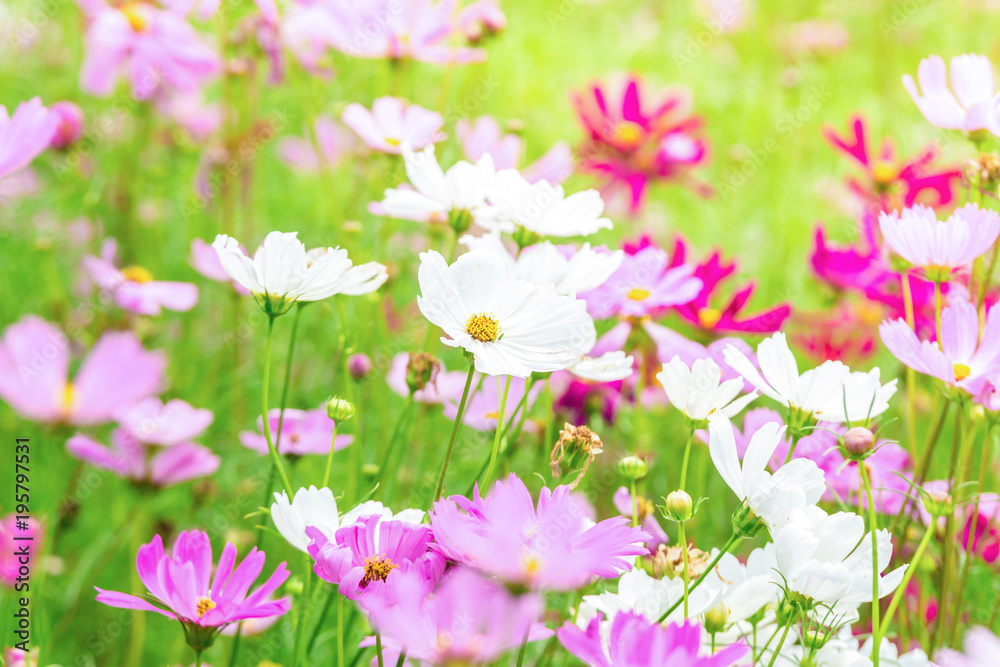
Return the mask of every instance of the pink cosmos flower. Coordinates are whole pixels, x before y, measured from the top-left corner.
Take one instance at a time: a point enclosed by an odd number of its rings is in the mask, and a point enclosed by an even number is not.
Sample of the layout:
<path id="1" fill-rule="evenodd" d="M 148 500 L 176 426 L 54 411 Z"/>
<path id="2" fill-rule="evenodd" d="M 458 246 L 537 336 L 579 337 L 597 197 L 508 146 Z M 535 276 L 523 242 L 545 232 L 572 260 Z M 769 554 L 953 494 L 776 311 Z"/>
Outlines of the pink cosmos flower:
<path id="1" fill-rule="evenodd" d="M 637 613 L 623 611 L 614 616 L 607 641 L 602 636 L 603 614 L 598 613 L 583 630 L 568 620 L 556 633 L 559 640 L 567 650 L 589 667 L 659 667 L 665 665 L 672 667 L 734 667 L 746 655 L 749 647 L 742 641 L 708 655 L 702 655 L 702 627 L 693 622 L 663 626 Z"/>
<path id="2" fill-rule="evenodd" d="M 985 326 L 980 339 L 979 320 L 976 306 L 967 302 L 958 302 L 944 308 L 941 319 L 941 344 L 925 340 L 921 341 L 913 330 L 901 319 L 883 322 L 879 328 L 883 343 L 903 364 L 921 373 L 937 378 L 952 386 L 960 388 L 975 396 L 983 390 L 987 382 L 1000 372 L 1000 308 L 992 307 L 987 314 Z"/>
<path id="3" fill-rule="evenodd" d="M 605 177 L 608 190 L 625 189 L 629 196 L 629 209 L 634 213 L 642 207 L 650 182 L 675 180 L 692 185 L 700 194 L 707 194 L 710 189 L 690 178 L 689 172 L 707 161 L 707 143 L 699 134 L 702 118 L 690 114 L 690 95 L 682 89 L 672 89 L 664 92 L 661 99 L 652 106 L 643 103 L 640 95 L 641 80 L 635 76 L 628 76 L 618 85 L 594 82 L 588 90 L 572 94 L 572 100 L 579 120 L 590 138 L 580 149 L 582 169 Z"/>
<path id="4" fill-rule="evenodd" d="M 313 173 L 332 169 L 341 163 L 353 150 L 356 143 L 355 137 L 349 133 L 335 120 L 327 116 L 321 115 L 316 117 L 314 124 L 314 138 L 291 137 L 283 139 L 279 144 L 278 148 L 281 159 L 292 168 L 307 173 Z"/>
<path id="5" fill-rule="evenodd" d="M 952 213 L 946 221 L 940 222 L 932 209 L 919 205 L 904 209 L 900 212 L 882 213 L 879 217 L 879 226 L 888 248 L 910 263 L 923 269 L 930 279 L 942 282 L 947 280 L 952 270 L 970 264 L 992 246 L 1000 233 L 1000 215 L 989 209 L 982 209 L 970 202 Z"/>
<path id="6" fill-rule="evenodd" d="M 100 257 L 85 256 L 82 261 L 82 265 L 95 285 L 101 290 L 113 296 L 117 304 L 126 311 L 142 315 L 159 315 L 163 308 L 181 312 L 188 311 L 196 305 L 198 298 L 198 287 L 190 283 L 170 281 L 156 281 L 148 270 L 140 266 L 131 266 L 121 269 L 117 268 L 114 261 L 117 249 L 115 239 L 106 239 Z"/>
<path id="7" fill-rule="evenodd" d="M 554 633 L 538 621 L 544 611 L 543 601 L 536 595 L 513 595 L 497 583 L 463 567 L 457 567 L 443 578 L 432 595 L 428 595 L 421 580 L 412 574 L 400 576 L 397 586 L 398 599 L 394 605 L 379 596 L 364 597 L 361 602 L 371 616 L 372 625 L 382 634 L 383 649 L 396 653 L 405 652 L 408 658 L 434 665 L 463 664 L 488 664 L 501 657 L 504 652 L 520 645 L 526 636 L 530 642 L 549 638 Z M 363 641 L 362 646 L 373 646 L 376 640 L 372 637 Z"/>
<path id="8" fill-rule="evenodd" d="M 979 496 L 978 500 L 965 507 L 967 518 L 963 519 L 965 526 L 957 538 L 962 549 L 978 556 L 986 563 L 995 565 L 1000 558 L 1000 495 L 993 493 L 984 493 Z"/>
<path id="9" fill-rule="evenodd" d="M 385 153 L 400 154 L 403 143 L 408 143 L 413 150 L 418 150 L 429 144 L 440 141 L 445 137 L 440 131 L 444 121 L 440 114 L 395 97 L 380 97 L 373 102 L 371 111 L 356 103 L 351 104 L 346 108 L 341 117 L 342 122 L 353 130 L 370 148 Z"/>
<path id="10" fill-rule="evenodd" d="M 418 578 L 425 595 L 431 591 L 444 572 L 446 558 L 434 548 L 434 535 L 429 526 L 398 520 L 390 520 L 374 513 L 336 531 L 335 540 L 330 540 L 319 528 L 308 526 L 305 533 L 311 540 L 307 551 L 315 562 L 314 571 L 321 579 L 337 585 L 341 594 L 351 600 L 364 600 L 370 596 L 377 601 L 392 602 L 396 599 L 395 587 L 402 576 L 411 574 Z"/>
<path id="11" fill-rule="evenodd" d="M 24 581 L 23 577 L 19 581 L 21 564 L 16 553 L 19 548 L 26 547 L 30 558 L 37 561 L 44 535 L 44 531 L 40 523 L 34 519 L 18 520 L 17 515 L 12 513 L 0 518 L 0 585 L 11 588 Z M 19 523 L 26 525 L 24 529 L 18 527 Z"/>
<path id="12" fill-rule="evenodd" d="M 131 2 L 118 7 L 109 5 L 103 0 L 76 0 L 89 20 L 85 41 L 86 53 L 81 72 L 81 84 L 84 90 L 98 96 L 110 96 L 119 77 L 125 75 L 130 81 L 133 95 L 140 100 L 149 99 L 164 86 L 189 92 L 198 88 L 220 70 L 220 58 L 186 20 L 183 14 L 171 9 L 161 9 L 147 2 Z"/>
<path id="13" fill-rule="evenodd" d="M 849 189 L 866 204 L 880 211 L 890 211 L 901 206 L 910 207 L 920 200 L 928 206 L 939 207 L 948 205 L 954 197 L 952 183 L 962 176 L 958 169 L 946 170 L 932 169 L 931 164 L 939 155 L 938 149 L 931 144 L 913 157 L 906 159 L 897 158 L 895 145 L 890 138 L 883 139 L 876 154 L 872 153 L 866 139 L 866 129 L 864 119 L 858 114 L 850 120 L 854 138 L 840 136 L 832 127 L 824 127 L 824 135 L 831 145 L 855 161 L 862 167 L 864 174 L 862 179 L 851 177 L 847 181 Z"/>
<path id="14" fill-rule="evenodd" d="M 254 547 L 242 562 L 236 567 L 237 551 L 235 545 L 227 542 L 213 576 L 213 552 L 208 536 L 202 531 L 183 531 L 178 535 L 171 554 L 165 553 L 161 537 L 157 535 L 138 550 L 136 564 L 139 577 L 156 605 L 142 597 L 97 588 L 97 601 L 112 607 L 155 612 L 181 622 L 189 645 L 198 652 L 211 645 L 219 631 L 226 626 L 242 620 L 282 615 L 290 609 L 291 603 L 287 597 L 275 600 L 269 598 L 290 575 L 282 561 L 271 576 L 252 593 L 247 595 L 261 573 L 265 563 L 265 554 Z"/>
<path id="15" fill-rule="evenodd" d="M 461 9 L 458 15 L 458 22 L 467 40 L 472 43 L 476 43 L 483 37 L 484 33 L 495 34 L 504 30 L 507 25 L 507 19 L 499 5 L 498 0 L 474 0 L 470 4 Z"/>
<path id="16" fill-rule="evenodd" d="M 520 136 L 513 134 L 503 134 L 498 122 L 492 116 L 481 116 L 472 123 L 465 119 L 460 119 L 456 125 L 456 134 L 461 144 L 464 156 L 469 162 L 476 163 L 487 153 L 491 156 L 495 169 L 518 169 L 523 149 L 523 142 Z M 543 179 L 552 184 L 562 183 L 573 171 L 572 155 L 569 146 L 563 142 L 557 142 L 551 149 L 533 163 L 521 169 L 522 176 L 531 184 Z"/>
<path id="17" fill-rule="evenodd" d="M 954 129 L 969 132 L 995 127 L 996 122 L 991 101 L 994 95 L 993 71 L 988 58 L 982 55 L 967 54 L 953 57 L 951 61 L 951 91 L 949 87 L 945 64 L 942 58 L 935 55 L 921 61 L 918 67 L 919 92 L 910 74 L 904 75 L 902 80 L 905 87 L 925 118 L 932 124 L 943 129 Z"/>
<path id="18" fill-rule="evenodd" d="M 0 180 L 25 167 L 50 146 L 59 129 L 60 117 L 44 107 L 40 98 L 36 97 L 19 104 L 13 115 L 9 115 L 6 107 L 0 104 Z"/>
<path id="19" fill-rule="evenodd" d="M 6 329 L 0 345 L 0 396 L 24 417 L 41 422 L 59 422 L 78 426 L 102 424 L 110 420 L 115 412 L 159 392 L 163 383 L 166 358 L 161 352 L 147 352 L 132 331 L 105 333 L 97 342 L 71 382 L 68 376 L 70 343 L 60 330 L 37 316 L 27 316 Z"/>
<path id="20" fill-rule="evenodd" d="M 943 649 L 935 655 L 935 663 L 941 667 L 990 667 L 1000 663 L 1000 639 L 987 628 L 982 626 L 977 626 L 968 631 L 964 640 L 962 653 L 949 649 Z"/>
<path id="21" fill-rule="evenodd" d="M 112 431 L 110 448 L 86 435 L 76 434 L 67 441 L 67 451 L 74 457 L 138 483 L 145 483 L 158 488 L 172 486 L 194 479 L 211 475 L 218 470 L 222 459 L 205 447 L 192 442 L 183 442 L 157 450 L 137 439 L 127 429 L 119 428 Z"/>
<path id="22" fill-rule="evenodd" d="M 3 664 L 7 667 L 37 667 L 40 649 L 34 647 L 29 653 L 16 648 L 4 648 L 3 653 Z"/>
<path id="23" fill-rule="evenodd" d="M 836 308 L 829 312 L 823 311 L 812 313 L 798 313 L 795 321 L 797 325 L 793 336 L 796 346 L 818 365 L 827 360 L 834 360 L 848 363 L 866 360 L 874 354 L 876 342 L 873 317 L 880 319 L 880 308 L 871 305 L 842 301 Z"/>
<path id="24" fill-rule="evenodd" d="M 68 101 L 60 101 L 51 106 L 50 111 L 58 117 L 58 126 L 50 144 L 52 148 L 63 149 L 73 144 L 80 139 L 83 133 L 83 126 L 84 116 L 82 111 L 75 103 Z"/>
<path id="25" fill-rule="evenodd" d="M 271 433 L 277 435 L 279 420 L 282 421 L 281 438 L 274 444 L 279 453 L 290 456 L 301 456 L 313 454 L 328 456 L 333 438 L 335 422 L 329 418 L 323 408 L 313 410 L 285 409 L 283 421 L 280 409 L 272 409 L 268 414 Z M 268 453 L 266 438 L 263 434 L 263 418 L 257 417 L 257 432 L 244 431 L 239 434 L 240 443 L 246 447 L 263 455 Z M 334 450 L 338 451 L 350 445 L 354 439 L 353 435 L 337 434 Z"/>
<path id="26" fill-rule="evenodd" d="M 459 401 L 467 376 L 467 371 L 446 371 L 443 365 L 425 387 L 414 392 L 414 400 L 420 403 L 433 404 L 442 404 L 448 400 Z M 386 382 L 393 391 L 399 395 L 406 397 L 409 393 L 409 388 L 406 382 L 410 353 L 402 352 L 394 357 L 386 377 Z"/>
<path id="27" fill-rule="evenodd" d="M 698 296 L 704 285 L 701 279 L 694 277 L 696 266 L 689 264 L 672 267 L 667 252 L 651 245 L 633 254 L 626 254 L 619 268 L 599 287 L 578 296 L 587 302 L 588 310 L 595 319 L 604 319 L 614 316 L 625 318 L 640 318 L 662 314 L 669 307 L 686 304 Z"/>
<path id="28" fill-rule="evenodd" d="M 685 320 L 702 329 L 712 332 L 770 334 L 779 330 L 791 311 L 791 306 L 786 302 L 757 313 L 744 317 L 739 316 L 756 289 L 756 281 L 751 281 L 736 292 L 725 306 L 719 309 L 712 306 L 713 296 L 720 284 L 735 273 L 737 266 L 735 262 L 724 263 L 720 251 L 716 250 L 705 260 L 696 266 L 693 276 L 702 282 L 702 289 L 693 300 L 675 307 L 676 312 Z M 670 263 L 675 267 L 682 266 L 687 255 L 687 245 L 683 237 L 678 237 Z"/>
<path id="29" fill-rule="evenodd" d="M 222 266 L 218 253 L 212 245 L 197 237 L 191 244 L 191 253 L 189 261 L 192 267 L 200 274 L 205 277 L 218 282 L 230 283 L 235 291 L 242 296 L 250 296 L 250 291 L 232 279 Z"/>
<path id="30" fill-rule="evenodd" d="M 166 404 L 157 398 L 147 398 L 116 412 L 115 420 L 134 437 L 147 444 L 163 446 L 171 446 L 196 438 L 204 432 L 213 421 L 214 415 L 209 409 L 196 409 L 185 401 L 178 399 L 169 400 Z"/>
<path id="31" fill-rule="evenodd" d="M 505 379 L 493 376 L 474 376 L 473 381 L 474 392 L 470 392 L 463 417 L 463 424 L 480 431 L 492 431 L 496 429 L 501 400 L 505 386 Z M 467 372 L 455 371 L 455 379 L 459 382 L 449 381 L 453 378 L 443 379 L 454 391 L 444 396 L 444 415 L 449 419 L 454 420 L 457 414 Z M 505 422 L 510 420 L 516 407 L 524 396 L 527 384 L 526 378 L 512 377 L 506 403 Z M 530 410 L 542 388 L 541 383 L 536 383 L 529 393 L 525 409 Z"/>
<path id="32" fill-rule="evenodd" d="M 512 473 L 506 482 L 497 481 L 488 498 L 481 498 L 477 484 L 471 500 L 457 495 L 436 502 L 430 516 L 438 549 L 447 557 L 513 584 L 523 585 L 534 590 L 575 590 L 595 577 L 615 577 L 632 566 L 626 557 L 649 553 L 642 544 L 653 539 L 651 534 L 629 526 L 626 517 L 613 517 L 595 524 L 587 518 L 585 505 L 571 495 L 569 486 L 558 486 L 554 491 L 543 487 L 536 508 L 524 483 Z"/>

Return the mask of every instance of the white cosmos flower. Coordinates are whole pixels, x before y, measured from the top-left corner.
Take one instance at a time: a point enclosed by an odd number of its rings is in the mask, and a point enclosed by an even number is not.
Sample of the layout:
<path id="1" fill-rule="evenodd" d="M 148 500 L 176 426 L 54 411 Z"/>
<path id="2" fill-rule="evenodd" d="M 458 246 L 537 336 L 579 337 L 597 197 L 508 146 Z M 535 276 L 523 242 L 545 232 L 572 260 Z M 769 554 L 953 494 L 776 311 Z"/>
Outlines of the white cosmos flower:
<path id="1" fill-rule="evenodd" d="M 273 231 L 267 235 L 262 245 L 251 258 L 244 253 L 236 239 L 223 234 L 218 235 L 213 243 L 223 268 L 234 281 L 251 292 L 265 310 L 271 314 L 280 315 L 295 301 L 314 301 L 327 298 L 335 294 L 360 295 L 377 290 L 387 279 L 386 267 L 376 262 L 354 266 L 345 249 L 337 248 L 318 248 L 308 251 L 297 238 L 297 232 L 284 233 Z"/>
<path id="2" fill-rule="evenodd" d="M 599 357 L 585 356 L 579 361 L 566 369 L 571 373 L 583 379 L 597 382 L 611 382 L 621 380 L 631 376 L 633 372 L 633 357 L 625 355 L 623 351 L 606 352 Z"/>
<path id="3" fill-rule="evenodd" d="M 475 165 L 461 160 L 444 172 L 436 160 L 433 144 L 417 152 L 412 151 L 408 145 L 404 144 L 402 150 L 407 175 L 414 189 L 401 188 L 385 190 L 385 199 L 381 202 L 383 211 L 389 216 L 422 222 L 447 222 L 452 214 L 465 214 L 470 216 L 465 225 L 475 222 L 482 224 L 493 218 L 495 211 L 486 201 L 487 190 L 495 172 L 491 156 L 486 153 Z"/>
<path id="4" fill-rule="evenodd" d="M 497 211 L 497 218 L 486 226 L 500 231 L 513 232 L 519 227 L 543 237 L 562 237 L 590 235 L 602 229 L 612 229 L 612 221 L 603 217 L 604 203 L 597 190 L 589 190 L 566 196 L 562 187 L 543 180 L 531 184 L 514 169 L 505 169 L 496 172 L 488 197 L 489 202 Z"/>
<path id="5" fill-rule="evenodd" d="M 603 252 L 594 249 L 586 242 L 578 251 L 567 245 L 557 246 L 547 241 L 525 247 L 515 259 L 503 244 L 497 233 L 476 237 L 469 235 L 461 237 L 460 242 L 470 249 L 483 249 L 493 252 L 503 259 L 520 278 L 539 285 L 551 285 L 559 294 L 577 294 L 599 287 L 619 268 L 624 256 L 623 251 Z"/>
<path id="6" fill-rule="evenodd" d="M 274 493 L 275 502 L 270 507 L 272 520 L 280 533 L 291 545 L 302 552 L 306 552 L 310 539 L 305 532 L 306 527 L 316 527 L 330 540 L 334 540 L 336 531 L 340 528 L 351 525 L 362 517 L 375 514 L 387 519 L 391 519 L 418 524 L 422 522 L 425 511 L 417 509 L 406 509 L 395 515 L 378 501 L 367 501 L 358 505 L 343 515 L 339 515 L 336 501 L 330 489 L 325 487 L 317 489 L 314 485 L 307 488 L 299 488 L 290 503 L 286 492 Z"/>
<path id="7" fill-rule="evenodd" d="M 779 601 L 782 593 L 776 569 L 776 559 L 773 544 L 769 543 L 763 547 L 753 550 L 748 557 L 745 565 L 730 553 L 724 555 L 717 566 L 718 576 L 729 584 L 722 593 L 722 601 L 726 606 L 728 614 L 727 625 L 745 621 L 766 606 Z"/>
<path id="8" fill-rule="evenodd" d="M 854 612 L 861 603 L 871 602 L 873 589 L 873 557 L 871 535 L 865 531 L 864 519 L 856 513 L 840 512 L 830 515 L 818 507 L 812 506 L 794 512 L 790 520 L 773 535 L 778 569 L 789 589 L 833 609 L 834 613 L 842 614 Z M 889 564 L 892 554 L 891 534 L 886 530 L 878 530 L 877 535 L 877 553 L 878 571 L 882 572 Z M 901 581 L 906 569 L 905 565 L 879 578 L 878 592 L 880 598 L 894 591 Z"/>
<path id="9" fill-rule="evenodd" d="M 663 387 L 672 405 L 693 421 L 703 421 L 715 413 L 731 418 L 757 397 L 756 390 L 737 399 L 744 386 L 744 382 L 740 377 L 721 382 L 721 370 L 714 360 L 709 358 L 695 360 L 690 369 L 677 355 L 671 361 L 663 364 L 661 372 L 656 375 L 657 379 Z"/>
<path id="10" fill-rule="evenodd" d="M 839 632 L 814 653 L 800 644 L 784 643 L 775 662 L 775 667 L 799 666 L 809 657 L 808 664 L 817 667 L 871 667 L 872 640 L 870 636 L 859 648 L 859 642 L 853 635 L 849 624 L 841 627 Z M 883 638 L 879 652 L 880 665 L 887 667 L 931 667 L 936 663 L 931 663 L 925 653 L 919 649 L 900 655 L 896 646 L 887 638 Z M 758 664 L 768 665 L 774 654 L 773 646 L 764 650 Z M 941 661 L 942 652 L 936 655 L 940 665 L 945 665 Z M 982 663 L 991 667 L 995 663 Z"/>
<path id="11" fill-rule="evenodd" d="M 464 254 L 450 267 L 439 253 L 433 251 L 422 253 L 418 277 L 421 293 L 417 300 L 420 310 L 430 322 L 442 328 L 449 338 L 441 338 L 446 345 L 463 348 L 474 355 L 476 370 L 484 374 L 526 377 L 533 372 L 550 372 L 564 369 L 578 362 L 596 343 L 595 327 L 583 301 L 555 293 L 551 287 L 541 287 L 515 277 L 501 258 L 488 251 L 476 250 Z"/>
<path id="12" fill-rule="evenodd" d="M 841 362 L 828 360 L 819 366 L 799 374 L 795 359 L 787 344 L 784 333 L 779 332 L 761 342 L 757 349 L 758 370 L 742 351 L 731 345 L 723 352 L 725 361 L 761 392 L 784 406 L 802 411 L 815 419 L 831 422 L 863 422 L 870 417 L 875 417 L 888 410 L 888 401 L 896 391 L 896 379 L 882 386 L 878 367 L 867 373 L 853 372 Z"/>
<path id="13" fill-rule="evenodd" d="M 784 434 L 785 426 L 772 422 L 766 423 L 753 434 L 741 464 L 738 456 L 732 423 L 724 415 L 714 415 L 709 418 L 709 449 L 712 460 L 723 479 L 741 501 L 745 501 L 749 507 L 773 533 L 790 519 L 794 512 L 803 510 L 819 501 L 825 489 L 825 478 L 821 469 L 810 459 L 794 459 L 772 474 L 767 471 L 767 465 Z"/>

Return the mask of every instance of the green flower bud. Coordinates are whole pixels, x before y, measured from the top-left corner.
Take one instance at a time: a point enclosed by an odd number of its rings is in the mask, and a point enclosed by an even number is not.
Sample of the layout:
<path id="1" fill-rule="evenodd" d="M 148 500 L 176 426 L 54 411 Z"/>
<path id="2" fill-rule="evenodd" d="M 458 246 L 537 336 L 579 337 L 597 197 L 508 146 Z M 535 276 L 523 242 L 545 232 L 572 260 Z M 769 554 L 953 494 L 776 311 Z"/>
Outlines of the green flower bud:
<path id="1" fill-rule="evenodd" d="M 355 413 L 355 408 L 353 404 L 345 399 L 337 396 L 333 396 L 328 399 L 325 405 L 325 409 L 328 417 L 337 422 L 346 421 L 352 418 Z"/>
<path id="2" fill-rule="evenodd" d="M 648 464 L 641 458 L 634 455 L 630 455 L 622 458 L 617 465 L 618 472 L 625 477 L 631 480 L 636 481 L 645 477 L 648 471 Z"/>
<path id="3" fill-rule="evenodd" d="M 665 499 L 664 509 L 667 517 L 675 521 L 683 522 L 692 518 L 694 509 L 694 504 L 689 494 L 682 490 L 677 490 L 669 494 Z"/>
<path id="4" fill-rule="evenodd" d="M 722 632 L 727 628 L 730 609 L 724 602 L 720 603 L 705 613 L 703 616 L 704 627 L 706 631 L 712 634 Z"/>

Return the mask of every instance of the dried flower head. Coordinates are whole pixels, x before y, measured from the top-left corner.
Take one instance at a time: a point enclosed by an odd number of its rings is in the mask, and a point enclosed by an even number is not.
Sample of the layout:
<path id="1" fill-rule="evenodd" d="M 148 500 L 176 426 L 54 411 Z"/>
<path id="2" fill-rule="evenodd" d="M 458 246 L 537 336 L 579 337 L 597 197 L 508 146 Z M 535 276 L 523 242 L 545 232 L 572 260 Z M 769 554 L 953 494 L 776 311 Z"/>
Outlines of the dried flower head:
<path id="1" fill-rule="evenodd" d="M 578 471 L 577 476 L 567 485 L 571 488 L 575 488 L 582 479 L 590 464 L 603 449 L 603 444 L 599 436 L 586 426 L 575 426 L 567 422 L 559 434 L 559 438 L 552 451 L 550 461 L 552 475 L 557 478 L 563 474 L 561 463 L 566 469 L 567 473 Z"/>
<path id="2" fill-rule="evenodd" d="M 422 390 L 429 384 L 435 384 L 442 363 L 436 358 L 427 352 L 410 352 L 406 372 L 406 383 L 411 393 Z"/>
<path id="3" fill-rule="evenodd" d="M 684 563 L 683 551 L 681 545 L 669 545 L 661 544 L 652 558 L 653 574 L 660 578 L 664 577 L 675 578 L 683 575 Z M 710 554 L 696 548 L 691 545 L 687 545 L 688 553 L 688 571 L 690 577 L 697 578 L 706 570 L 711 560 Z"/>

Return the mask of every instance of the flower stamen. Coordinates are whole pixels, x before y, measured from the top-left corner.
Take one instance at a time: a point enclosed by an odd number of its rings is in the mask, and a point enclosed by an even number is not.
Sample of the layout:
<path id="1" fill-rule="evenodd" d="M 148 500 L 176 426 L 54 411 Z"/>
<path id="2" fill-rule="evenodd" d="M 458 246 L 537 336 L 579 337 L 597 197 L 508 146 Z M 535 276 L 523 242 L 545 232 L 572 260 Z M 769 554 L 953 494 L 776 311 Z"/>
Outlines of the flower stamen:
<path id="1" fill-rule="evenodd" d="M 197 613 L 200 620 L 208 611 L 216 607 L 216 603 L 211 598 L 206 596 L 201 596 L 197 602 Z"/>
<path id="2" fill-rule="evenodd" d="M 480 313 L 475 314 L 468 318 L 465 328 L 467 333 L 473 338 L 482 342 L 494 342 L 503 334 L 498 320 L 492 314 Z"/>
<path id="3" fill-rule="evenodd" d="M 363 588 L 375 581 L 385 581 L 393 569 L 397 567 L 384 553 L 376 556 L 370 556 L 365 559 L 364 576 L 359 584 Z"/>

